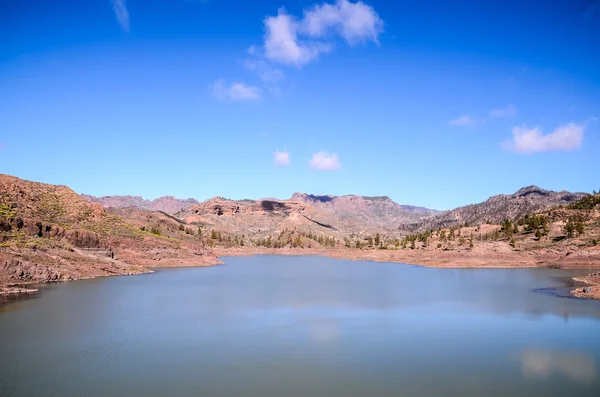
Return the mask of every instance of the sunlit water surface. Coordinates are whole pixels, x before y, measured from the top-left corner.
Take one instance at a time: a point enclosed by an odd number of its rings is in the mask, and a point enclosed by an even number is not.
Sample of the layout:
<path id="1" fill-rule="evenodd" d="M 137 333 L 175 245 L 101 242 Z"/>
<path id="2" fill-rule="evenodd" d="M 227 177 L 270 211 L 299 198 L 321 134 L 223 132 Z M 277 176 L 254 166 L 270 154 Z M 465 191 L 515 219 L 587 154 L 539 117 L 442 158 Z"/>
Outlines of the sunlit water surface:
<path id="1" fill-rule="evenodd" d="M 186 396 L 509 396 L 600 396 L 600 302 L 567 298 L 566 280 L 580 272 L 543 269 L 432 269 L 399 264 L 344 261 L 320 257 L 261 256 L 224 258 L 227 265 L 209 268 L 163 269 L 145 276 L 105 278 L 52 285 L 43 288 L 35 298 L 0 305 L 0 395 L 5 396 Z"/>

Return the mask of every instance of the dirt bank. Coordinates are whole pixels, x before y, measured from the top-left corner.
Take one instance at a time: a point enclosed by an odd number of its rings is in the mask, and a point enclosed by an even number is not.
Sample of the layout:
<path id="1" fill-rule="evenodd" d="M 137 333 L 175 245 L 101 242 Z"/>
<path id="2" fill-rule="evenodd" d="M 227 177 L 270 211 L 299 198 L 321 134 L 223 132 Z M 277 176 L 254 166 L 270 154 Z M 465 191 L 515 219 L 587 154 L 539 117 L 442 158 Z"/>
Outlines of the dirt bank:
<path id="1" fill-rule="evenodd" d="M 210 266 L 221 263 L 215 256 L 188 252 L 174 254 L 163 250 L 154 250 L 150 252 L 131 250 L 120 250 L 115 253 L 105 250 L 91 250 L 75 249 L 71 252 L 63 250 L 49 250 L 43 251 L 22 249 L 18 251 L 0 250 L 0 295 L 8 295 L 35 292 L 25 286 L 29 284 L 34 284 L 69 281 L 106 276 L 131 275 L 143 274 L 150 272 L 149 267 L 179 267 Z"/>
<path id="2" fill-rule="evenodd" d="M 520 251 L 506 250 L 501 244 L 496 247 L 489 247 L 485 249 L 461 250 L 452 251 L 436 250 L 360 250 L 333 248 L 329 249 L 317 248 L 310 249 L 286 248 L 281 249 L 265 248 L 215 248 L 213 252 L 218 256 L 240 256 L 269 254 L 274 255 L 321 255 L 341 259 L 404 263 L 443 268 L 528 268 L 538 267 L 572 269 L 600 269 L 600 249 L 594 248 L 569 251 L 548 250 L 532 251 Z"/>
<path id="3" fill-rule="evenodd" d="M 391 250 L 362 250 L 340 249 L 293 249 L 243 248 L 215 249 L 214 253 L 219 256 L 276 255 L 320 255 L 339 259 L 405 263 L 440 268 L 532 268 L 581 269 L 600 269 L 600 250 L 596 247 L 588 249 L 571 250 L 567 251 L 549 250 L 530 251 L 526 252 L 508 251 L 499 246 L 497 250 L 488 248 L 484 250 L 479 249 L 457 251 Z M 574 289 L 571 293 L 577 297 L 593 299 L 600 299 L 600 272 L 574 279 L 590 285 Z"/>
<path id="4" fill-rule="evenodd" d="M 583 277 L 578 277 L 574 278 L 574 280 L 589 284 L 583 287 L 577 288 L 571 291 L 571 294 L 578 297 L 583 298 L 600 299 L 600 272 L 596 272 Z"/>

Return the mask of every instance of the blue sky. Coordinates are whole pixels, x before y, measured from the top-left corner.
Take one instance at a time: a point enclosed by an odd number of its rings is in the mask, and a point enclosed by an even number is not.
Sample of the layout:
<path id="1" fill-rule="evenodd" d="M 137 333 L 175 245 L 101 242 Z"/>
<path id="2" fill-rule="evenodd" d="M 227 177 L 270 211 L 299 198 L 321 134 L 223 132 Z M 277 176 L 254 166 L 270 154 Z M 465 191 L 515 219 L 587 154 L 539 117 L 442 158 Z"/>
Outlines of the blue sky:
<path id="1" fill-rule="evenodd" d="M 77 192 L 97 195 L 130 194 L 153 198 L 168 194 L 202 200 L 217 195 L 233 198 L 289 197 L 292 193 L 386 195 L 401 203 L 446 209 L 478 201 L 532 184 L 555 190 L 589 191 L 600 189 L 600 2 L 579 0 L 533 1 L 339 1 L 129 0 L 54 1 L 6 0 L 0 6 L 0 172 L 42 182 L 68 185 Z"/>

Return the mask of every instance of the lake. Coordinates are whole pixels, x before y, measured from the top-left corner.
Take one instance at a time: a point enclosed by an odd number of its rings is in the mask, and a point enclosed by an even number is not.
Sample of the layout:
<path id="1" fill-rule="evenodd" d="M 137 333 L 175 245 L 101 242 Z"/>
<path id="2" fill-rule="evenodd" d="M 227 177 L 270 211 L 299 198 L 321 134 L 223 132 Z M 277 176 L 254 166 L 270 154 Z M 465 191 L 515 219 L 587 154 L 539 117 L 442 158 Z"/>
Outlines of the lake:
<path id="1" fill-rule="evenodd" d="M 568 396 L 600 396 L 600 302 L 568 298 L 569 277 L 588 272 L 547 269 L 434 269 L 401 264 L 337 260 L 314 256 L 257 256 L 223 258 L 227 265 L 208 268 L 161 269 L 152 274 L 77 281 L 45 286 L 34 297 L 0 305 L 0 395 L 5 396 L 340 396 Z"/>

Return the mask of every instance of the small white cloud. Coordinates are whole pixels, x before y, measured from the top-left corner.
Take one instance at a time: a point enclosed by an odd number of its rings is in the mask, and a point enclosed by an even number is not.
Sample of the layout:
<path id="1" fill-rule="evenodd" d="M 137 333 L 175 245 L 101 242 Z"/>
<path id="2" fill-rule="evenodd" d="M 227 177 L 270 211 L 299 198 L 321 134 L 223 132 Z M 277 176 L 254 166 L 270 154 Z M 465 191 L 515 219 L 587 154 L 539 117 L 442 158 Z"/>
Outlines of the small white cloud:
<path id="1" fill-rule="evenodd" d="M 301 28 L 303 32 L 312 37 L 321 38 L 331 34 L 337 34 L 351 44 L 361 41 L 370 40 L 378 43 L 378 37 L 383 30 L 383 22 L 373 8 L 360 1 L 353 3 L 346 0 L 339 0 L 334 4 L 325 3 L 320 5 L 316 5 L 310 10 L 304 12 L 304 17 L 301 23 Z"/>
<path id="2" fill-rule="evenodd" d="M 341 165 L 338 158 L 338 155 L 334 153 L 330 154 L 326 152 L 319 152 L 313 154 L 312 158 L 309 162 L 309 167 L 316 170 L 325 171 L 336 171 L 341 169 Z"/>
<path id="3" fill-rule="evenodd" d="M 212 84 L 212 91 L 217 99 L 231 101 L 254 101 L 262 99 L 262 91 L 259 87 L 250 86 L 244 83 L 238 82 L 229 84 L 222 80 L 218 80 Z"/>
<path id="4" fill-rule="evenodd" d="M 464 115 L 450 121 L 449 124 L 453 126 L 474 126 L 478 123 L 477 122 L 473 117 L 465 115 Z"/>
<path id="5" fill-rule="evenodd" d="M 121 28 L 125 32 L 129 32 L 130 28 L 129 18 L 129 14 L 127 9 L 125 0 L 112 0 L 113 9 L 118 22 Z"/>
<path id="6" fill-rule="evenodd" d="M 515 106 L 511 104 L 506 107 L 507 108 L 494 109 L 490 111 L 490 116 L 496 118 L 504 118 L 513 117 L 517 114 L 517 110 Z"/>
<path id="7" fill-rule="evenodd" d="M 529 154 L 546 151 L 571 151 L 580 148 L 583 138 L 585 127 L 575 123 L 571 123 L 559 127 L 552 132 L 544 135 L 539 126 L 529 129 L 522 127 L 515 127 L 512 132 L 513 136 L 512 140 L 504 144 L 505 148 L 523 154 Z"/>
<path id="8" fill-rule="evenodd" d="M 276 151 L 274 157 L 274 161 L 277 166 L 284 167 L 290 165 L 291 160 L 290 155 L 290 153 L 286 151 Z"/>

